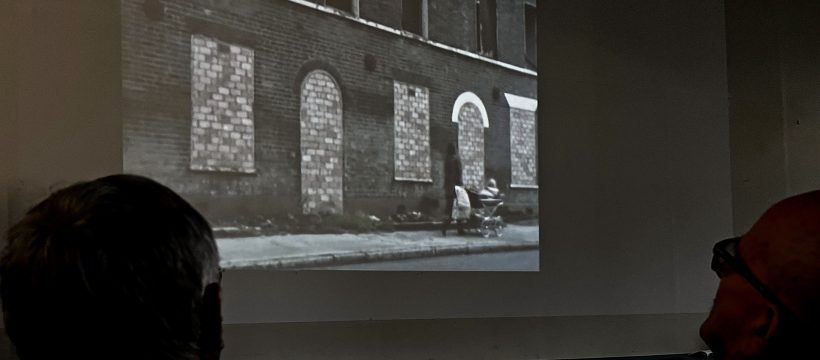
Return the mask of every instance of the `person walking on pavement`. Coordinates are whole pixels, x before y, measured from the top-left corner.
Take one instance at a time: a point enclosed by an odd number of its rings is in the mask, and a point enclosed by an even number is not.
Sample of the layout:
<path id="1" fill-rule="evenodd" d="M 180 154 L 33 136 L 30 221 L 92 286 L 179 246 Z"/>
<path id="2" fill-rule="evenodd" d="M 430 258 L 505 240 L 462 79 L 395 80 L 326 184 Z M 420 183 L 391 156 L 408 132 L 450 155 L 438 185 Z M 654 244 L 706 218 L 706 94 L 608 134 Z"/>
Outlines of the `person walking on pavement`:
<path id="1" fill-rule="evenodd" d="M 456 195 L 455 186 L 463 186 L 462 171 L 462 163 L 456 152 L 456 146 L 452 143 L 448 143 L 446 157 L 444 161 L 444 179 L 445 201 L 445 219 L 442 223 L 442 236 L 445 236 L 450 223 L 453 221 L 453 205 Z M 463 224 L 460 220 L 456 220 L 459 235 L 464 234 Z"/>

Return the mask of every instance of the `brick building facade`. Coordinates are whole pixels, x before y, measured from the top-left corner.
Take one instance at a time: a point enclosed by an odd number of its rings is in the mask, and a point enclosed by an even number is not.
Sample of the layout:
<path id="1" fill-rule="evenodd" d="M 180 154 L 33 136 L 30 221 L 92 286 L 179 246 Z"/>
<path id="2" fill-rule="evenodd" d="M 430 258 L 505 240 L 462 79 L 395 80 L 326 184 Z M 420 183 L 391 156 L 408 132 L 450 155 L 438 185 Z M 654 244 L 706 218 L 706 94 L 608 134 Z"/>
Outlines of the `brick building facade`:
<path id="1" fill-rule="evenodd" d="M 318 1 L 289 0 L 122 0 L 122 52 L 124 171 L 152 176 L 181 193 L 212 220 L 248 215 L 270 215 L 287 212 L 344 212 L 391 213 L 400 203 L 413 210 L 425 200 L 442 198 L 443 160 L 448 142 L 458 144 L 465 162 L 465 181 L 476 186 L 486 177 L 495 177 L 507 194 L 509 207 L 537 209 L 536 74 L 533 68 L 530 28 L 527 9 L 535 5 L 533 0 L 418 0 Z M 421 11 L 408 18 L 407 11 Z"/>

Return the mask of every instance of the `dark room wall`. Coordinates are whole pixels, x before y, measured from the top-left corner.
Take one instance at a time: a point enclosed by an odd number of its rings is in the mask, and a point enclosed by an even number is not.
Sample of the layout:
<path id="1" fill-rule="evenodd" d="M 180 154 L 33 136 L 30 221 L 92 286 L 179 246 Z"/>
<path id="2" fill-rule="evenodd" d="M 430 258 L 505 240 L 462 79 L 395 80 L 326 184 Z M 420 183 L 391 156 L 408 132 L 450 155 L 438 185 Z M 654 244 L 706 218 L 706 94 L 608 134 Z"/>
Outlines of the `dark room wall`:
<path id="1" fill-rule="evenodd" d="M 4 94 L 11 94 L 0 98 L 0 108 L 5 109 L 4 115 L 0 116 L 0 247 L 4 244 L 5 230 L 8 226 L 9 215 L 8 200 L 8 187 L 11 180 L 11 171 L 15 168 L 12 162 L 16 157 L 12 152 L 15 148 L 12 144 L 13 138 L 12 133 L 14 132 L 12 120 L 18 116 L 16 105 L 16 71 L 7 71 L 17 67 L 18 32 L 19 25 L 17 16 L 11 16 L 2 18 L 7 21 L 0 22 L 0 43 L 7 44 L 6 56 L 0 57 L 0 69 L 6 70 L 0 72 L 0 88 Z M 7 14 L 16 14 L 16 6 L 15 2 L 1 2 L 0 7 L 0 13 Z"/>
<path id="2" fill-rule="evenodd" d="M 788 166 L 788 192 L 793 194 L 820 189 L 820 134 L 820 73 L 820 69 L 817 65 L 820 61 L 820 25 L 820 2 L 803 0 L 783 3 L 783 33 L 779 38 L 784 42 L 779 47 L 782 53 L 782 87 L 783 95 L 786 162 Z"/>
<path id="3" fill-rule="evenodd" d="M 15 66 L 11 69 L 15 78 L 14 106 L 17 110 L 16 116 L 4 117 L 4 122 L 8 122 L 9 154 L 13 154 L 8 197 L 10 217 L 16 219 L 38 200 L 44 198 L 50 190 L 81 180 L 122 171 L 122 143 L 120 63 L 120 23 L 118 17 L 108 16 L 119 12 L 119 2 L 107 2 L 103 5 L 90 0 L 76 2 L 32 1 L 16 3 L 16 23 L 23 24 L 18 28 Z"/>
<path id="4" fill-rule="evenodd" d="M 733 193 L 736 233 L 744 233 L 763 211 L 774 202 L 788 196 L 820 188 L 820 162 L 817 155 L 820 151 L 820 104 L 817 100 L 820 95 L 820 70 L 816 65 L 820 60 L 820 47 L 816 46 L 820 38 L 820 5 L 815 1 L 793 1 L 785 2 L 764 0 L 752 1 L 728 0 L 726 4 L 728 65 L 732 151 Z"/>
<path id="5" fill-rule="evenodd" d="M 732 153 L 732 183 L 735 233 L 744 233 L 769 205 L 786 195 L 787 184 L 784 139 L 783 101 L 778 42 L 778 22 L 773 2 L 765 0 L 749 1 L 726 0 L 727 59 Z"/>
<path id="6" fill-rule="evenodd" d="M 7 227 L 20 218 L 28 209 L 55 189 L 72 183 L 122 171 L 122 129 L 120 111 L 120 39 L 119 2 L 100 2 L 95 0 L 65 1 L 34 0 L 22 2 L 0 2 L 0 42 L 4 49 L 0 67 L 0 87 L 4 95 L 0 105 L 4 109 L 0 119 L 0 234 L 0 246 L 4 245 Z M 16 359 L 7 336 L 3 335 L 0 341 L 0 359 Z"/>
<path id="7" fill-rule="evenodd" d="M 627 354 L 636 355 L 682 353 L 700 346 L 692 339 L 689 329 L 698 327 L 701 319 L 687 314 L 669 314 L 664 315 L 612 316 L 582 316 L 417 320 L 404 320 L 227 325 L 226 344 L 222 359 L 329 359 L 338 360 L 379 359 L 402 360 L 435 359 L 574 359 L 590 357 L 607 357 Z"/>
<path id="8" fill-rule="evenodd" d="M 708 267 L 711 245 L 718 239 L 731 233 L 731 210 L 723 8 L 721 2 L 703 1 L 690 2 L 676 1 L 658 2 L 633 0 L 614 2 L 586 1 L 539 1 L 539 92 L 541 119 L 542 219 L 546 246 L 542 248 L 542 274 L 559 274 L 562 291 L 558 297 L 566 301 L 586 297 L 572 291 L 577 285 L 605 290 L 608 305 L 587 303 L 594 308 L 618 304 L 645 310 L 657 305 L 660 312 L 698 312 L 708 310 L 715 280 Z M 555 253 L 588 260 L 574 266 L 547 255 Z M 648 303 L 641 305 L 636 294 L 645 294 Z"/>

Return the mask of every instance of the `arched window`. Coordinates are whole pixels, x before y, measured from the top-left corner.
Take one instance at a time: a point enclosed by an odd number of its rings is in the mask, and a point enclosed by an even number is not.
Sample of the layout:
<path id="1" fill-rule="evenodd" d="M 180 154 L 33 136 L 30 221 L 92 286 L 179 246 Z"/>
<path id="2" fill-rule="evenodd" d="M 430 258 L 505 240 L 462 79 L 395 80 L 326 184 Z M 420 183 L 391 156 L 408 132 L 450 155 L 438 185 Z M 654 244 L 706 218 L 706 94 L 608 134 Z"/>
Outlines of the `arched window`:
<path id="1" fill-rule="evenodd" d="M 485 173 L 484 168 L 485 153 L 484 144 L 484 129 L 489 127 L 489 120 L 483 103 L 477 95 L 471 92 L 465 92 L 456 99 L 453 109 L 452 121 L 458 123 L 458 146 L 463 168 L 462 173 L 465 186 L 483 187 Z"/>
<path id="2" fill-rule="evenodd" d="M 325 70 L 316 70 L 306 74 L 301 87 L 300 137 L 301 149 L 301 175 L 302 207 L 304 213 L 343 213 L 343 112 L 341 91 L 335 79 Z"/>

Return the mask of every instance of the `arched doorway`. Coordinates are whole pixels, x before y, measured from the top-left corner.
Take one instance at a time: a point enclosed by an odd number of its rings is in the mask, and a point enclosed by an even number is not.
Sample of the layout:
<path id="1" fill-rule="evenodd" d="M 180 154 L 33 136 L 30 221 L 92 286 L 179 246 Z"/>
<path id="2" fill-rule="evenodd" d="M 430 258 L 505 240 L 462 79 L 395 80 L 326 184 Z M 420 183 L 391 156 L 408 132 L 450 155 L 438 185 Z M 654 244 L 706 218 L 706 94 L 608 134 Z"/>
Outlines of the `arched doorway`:
<path id="1" fill-rule="evenodd" d="M 316 70 L 306 74 L 301 87 L 300 137 L 301 151 L 301 187 L 302 209 L 304 213 L 343 213 L 343 115 L 341 91 L 335 79 L 325 70 Z"/>
<path id="2" fill-rule="evenodd" d="M 452 122 L 458 122 L 458 143 L 459 155 L 462 161 L 462 172 L 464 185 L 468 187 L 483 187 L 485 172 L 485 161 L 484 129 L 490 126 L 486 110 L 480 98 L 472 92 L 465 92 L 458 97 L 453 108 Z"/>

